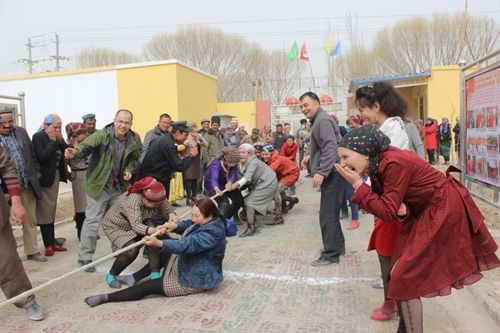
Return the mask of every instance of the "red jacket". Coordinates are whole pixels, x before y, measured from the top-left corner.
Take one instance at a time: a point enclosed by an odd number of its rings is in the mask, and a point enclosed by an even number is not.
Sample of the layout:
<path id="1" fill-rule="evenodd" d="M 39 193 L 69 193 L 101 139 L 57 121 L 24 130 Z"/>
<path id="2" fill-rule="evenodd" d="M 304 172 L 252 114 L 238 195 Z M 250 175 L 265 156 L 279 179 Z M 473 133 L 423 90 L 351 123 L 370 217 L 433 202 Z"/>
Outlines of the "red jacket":
<path id="1" fill-rule="evenodd" d="M 436 136 L 437 127 L 435 123 L 430 124 L 432 125 L 426 126 L 425 127 L 425 145 L 426 149 L 437 149 L 437 134 Z"/>
<path id="2" fill-rule="evenodd" d="M 294 162 L 296 161 L 296 157 L 298 148 L 298 144 L 295 142 L 290 146 L 285 142 L 282 147 L 281 150 L 280 154 L 283 156 L 287 157 L 289 159 Z"/>
<path id="3" fill-rule="evenodd" d="M 300 172 L 296 164 L 289 159 L 283 156 L 279 155 L 277 151 L 274 151 L 271 155 L 269 160 L 267 163 L 271 169 L 275 172 L 279 183 L 290 186 L 294 184 L 298 181 Z"/>

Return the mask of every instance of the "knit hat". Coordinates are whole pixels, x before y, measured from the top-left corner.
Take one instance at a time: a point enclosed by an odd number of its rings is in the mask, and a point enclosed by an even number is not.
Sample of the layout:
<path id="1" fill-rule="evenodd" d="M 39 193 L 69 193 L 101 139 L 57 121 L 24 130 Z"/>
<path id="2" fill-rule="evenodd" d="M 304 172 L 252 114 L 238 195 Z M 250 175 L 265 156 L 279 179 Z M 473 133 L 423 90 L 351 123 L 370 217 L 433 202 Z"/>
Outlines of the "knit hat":
<path id="1" fill-rule="evenodd" d="M 81 134 L 87 133 L 88 131 L 87 127 L 82 123 L 76 122 L 71 122 L 66 125 L 65 129 L 68 137 L 68 139 L 70 139 L 77 136 Z"/>
<path id="2" fill-rule="evenodd" d="M 240 161 L 239 152 L 237 148 L 233 146 L 227 146 L 222 149 L 222 155 L 221 155 L 224 160 L 229 163 L 237 163 Z"/>
<path id="3" fill-rule="evenodd" d="M 166 199 L 166 192 L 164 186 L 153 178 L 148 176 L 141 179 L 135 182 L 127 188 L 127 196 L 132 193 L 136 193 L 141 194 L 149 201 L 158 202 L 162 201 Z"/>
<path id="4" fill-rule="evenodd" d="M 380 156 L 380 154 L 388 148 L 391 142 L 390 138 L 381 132 L 376 125 L 366 125 L 352 130 L 345 135 L 339 145 L 339 147 L 343 147 L 364 155 L 369 156 L 369 168 L 370 174 L 375 174 L 377 170 Z"/>

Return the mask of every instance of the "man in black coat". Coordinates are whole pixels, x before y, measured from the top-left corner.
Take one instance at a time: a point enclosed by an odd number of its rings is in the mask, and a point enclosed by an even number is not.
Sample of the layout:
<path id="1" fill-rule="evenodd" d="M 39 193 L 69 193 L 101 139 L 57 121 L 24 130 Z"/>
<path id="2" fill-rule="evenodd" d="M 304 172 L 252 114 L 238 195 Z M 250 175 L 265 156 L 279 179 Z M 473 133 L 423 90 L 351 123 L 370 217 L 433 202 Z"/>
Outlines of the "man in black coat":
<path id="1" fill-rule="evenodd" d="M 34 153 L 32 142 L 24 128 L 14 125 L 13 111 L 9 110 L 0 111 L 0 141 L 14 162 L 19 175 L 21 188 L 21 200 L 26 212 L 25 221 L 23 224 L 23 237 L 24 251 L 27 256 L 28 260 L 43 262 L 48 260 L 39 250 L 37 239 L 37 222 L 35 214 L 36 210 L 36 201 L 41 199 L 41 190 L 38 177 L 39 173 L 39 165 Z"/>
<path id="2" fill-rule="evenodd" d="M 172 128 L 170 132 L 160 137 L 153 141 L 142 161 L 134 173 L 133 181 L 135 181 L 147 176 L 151 176 L 163 184 L 168 193 L 170 186 L 171 173 L 176 172 L 180 172 L 185 170 L 193 163 L 193 157 L 198 154 L 198 150 L 196 146 L 189 146 L 186 156 L 182 159 L 179 156 L 179 151 L 178 146 L 182 145 L 186 142 L 190 129 L 187 125 L 187 121 L 177 121 L 172 124 Z"/>

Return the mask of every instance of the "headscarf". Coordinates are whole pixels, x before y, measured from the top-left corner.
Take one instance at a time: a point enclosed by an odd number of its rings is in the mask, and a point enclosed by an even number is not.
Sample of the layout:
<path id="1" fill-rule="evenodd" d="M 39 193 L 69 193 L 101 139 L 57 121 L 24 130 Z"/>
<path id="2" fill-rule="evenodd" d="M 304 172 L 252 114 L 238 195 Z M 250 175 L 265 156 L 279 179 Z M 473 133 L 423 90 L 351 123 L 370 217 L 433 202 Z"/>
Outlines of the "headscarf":
<path id="1" fill-rule="evenodd" d="M 265 143 L 258 141 L 260 142 L 257 142 L 253 144 L 254 150 L 255 151 L 257 151 L 262 152 L 264 144 Z"/>
<path id="2" fill-rule="evenodd" d="M 88 131 L 87 127 L 83 123 L 75 122 L 71 122 L 66 125 L 65 129 L 69 140 L 73 137 L 75 137 L 81 134 L 87 133 Z"/>
<path id="3" fill-rule="evenodd" d="M 166 199 L 166 192 L 164 187 L 161 183 L 156 181 L 157 180 L 152 177 L 147 176 L 135 182 L 127 188 L 127 196 L 133 193 L 142 194 L 144 198 L 145 198 L 149 201 L 158 202 L 162 201 Z"/>
<path id="4" fill-rule="evenodd" d="M 265 144 L 262 148 L 262 150 L 263 152 L 272 153 L 274 152 L 274 148 L 272 144 L 269 143 Z"/>
<path id="5" fill-rule="evenodd" d="M 339 145 L 339 147 L 343 147 L 364 155 L 369 156 L 369 171 L 372 175 L 376 173 L 379 164 L 380 154 L 390 146 L 390 138 L 381 132 L 376 125 L 366 125 L 352 130 L 345 135 Z"/>
<path id="6" fill-rule="evenodd" d="M 253 146 L 251 144 L 247 143 L 244 143 L 239 146 L 239 150 L 243 150 L 246 151 L 251 154 L 254 154 L 255 150 Z"/>
<path id="7" fill-rule="evenodd" d="M 38 130 L 39 131 L 41 131 L 45 129 L 50 125 L 55 123 L 62 122 L 62 120 L 60 116 L 56 114 L 48 114 L 44 119 L 42 124 Z"/>
<path id="8" fill-rule="evenodd" d="M 240 160 L 238 149 L 234 146 L 227 146 L 222 149 L 222 153 L 221 156 L 226 162 L 231 163 L 238 163 Z"/>

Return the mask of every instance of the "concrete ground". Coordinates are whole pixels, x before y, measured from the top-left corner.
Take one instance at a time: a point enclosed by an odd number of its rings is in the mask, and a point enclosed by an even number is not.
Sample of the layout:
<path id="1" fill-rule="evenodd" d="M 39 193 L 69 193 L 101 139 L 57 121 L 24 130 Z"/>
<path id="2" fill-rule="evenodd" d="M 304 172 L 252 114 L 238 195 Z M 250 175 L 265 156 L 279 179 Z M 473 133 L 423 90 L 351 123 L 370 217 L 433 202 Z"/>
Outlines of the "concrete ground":
<path id="1" fill-rule="evenodd" d="M 48 318 L 38 323 L 27 319 L 23 311 L 12 306 L 0 307 L 0 332 L 58 332 L 180 332 L 184 333 L 235 332 L 355 332 L 370 333 L 395 332 L 398 321 L 397 317 L 387 322 L 375 322 L 369 318 L 372 309 L 382 303 L 382 290 L 372 288 L 371 283 L 379 272 L 376 254 L 365 250 L 373 223 L 373 217 L 367 214 L 361 215 L 361 227 L 353 231 L 347 231 L 348 220 L 342 221 L 348 251 L 338 265 L 317 268 L 309 264 L 319 256 L 322 246 L 318 222 L 319 194 L 312 186 L 308 177 L 296 189 L 301 202 L 287 215 L 285 225 L 265 226 L 270 217 L 258 217 L 262 227 L 257 236 L 248 238 L 229 237 L 224 267 L 225 281 L 218 289 L 201 294 L 177 298 L 153 297 L 135 302 L 107 304 L 92 309 L 82 301 L 86 296 L 98 293 L 112 292 L 104 280 L 112 261 L 98 265 L 96 273 L 78 273 L 37 293 L 37 299 L 45 308 Z M 486 272 L 484 279 L 475 285 L 456 291 L 450 296 L 423 300 L 424 308 L 424 324 L 426 332 L 500 332 L 500 270 Z M 36 286 L 77 268 L 76 259 L 77 240 L 73 222 L 59 224 L 56 230 L 56 237 L 67 237 L 68 252 L 57 253 L 45 263 L 27 262 L 20 246 L 19 251 L 31 282 Z M 110 243 L 102 232 L 95 259 L 110 253 Z M 59 210 L 71 214 L 71 205 L 63 192 Z M 140 257 L 125 273 L 130 273 L 142 266 L 145 260 Z M 178 208 L 179 214 L 188 210 L 185 206 Z M 493 230 L 498 242 L 500 233 Z"/>

